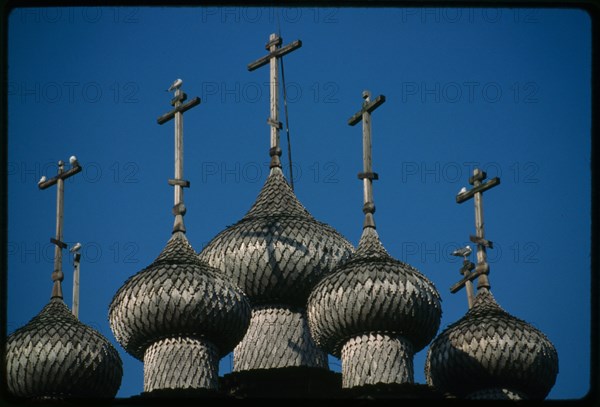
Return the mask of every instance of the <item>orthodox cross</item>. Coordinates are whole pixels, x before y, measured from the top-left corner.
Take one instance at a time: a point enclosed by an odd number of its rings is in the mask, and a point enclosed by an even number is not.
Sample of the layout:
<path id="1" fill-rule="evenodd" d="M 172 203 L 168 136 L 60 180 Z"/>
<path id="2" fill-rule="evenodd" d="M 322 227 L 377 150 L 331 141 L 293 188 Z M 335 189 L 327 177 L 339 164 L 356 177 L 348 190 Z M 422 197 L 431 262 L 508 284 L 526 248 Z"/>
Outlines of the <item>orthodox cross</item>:
<path id="1" fill-rule="evenodd" d="M 369 91 L 365 90 L 362 94 L 364 101 L 361 110 L 353 115 L 348 121 L 349 126 L 353 126 L 362 120 L 363 124 L 363 172 L 358 174 L 358 178 L 363 180 L 363 186 L 364 200 L 363 211 L 365 214 L 365 222 L 363 227 L 371 227 L 375 228 L 375 224 L 373 216 L 375 212 L 375 208 L 372 189 L 372 181 L 378 179 L 378 174 L 372 171 L 371 119 L 371 114 L 374 110 L 385 102 L 385 95 L 378 96 L 374 101 L 369 100 L 371 95 Z"/>
<path id="2" fill-rule="evenodd" d="M 271 34 L 265 48 L 270 53 L 247 65 L 248 71 L 252 71 L 269 63 L 270 63 L 270 116 L 266 122 L 271 126 L 270 145 L 270 153 L 271 159 L 270 168 L 277 167 L 282 167 L 279 158 L 281 154 L 279 134 L 282 124 L 279 120 L 279 90 L 278 67 L 278 59 L 302 46 L 302 42 L 297 40 L 281 48 L 282 38 L 275 34 Z"/>
<path id="3" fill-rule="evenodd" d="M 49 240 L 55 245 L 54 268 L 52 275 L 53 285 L 51 298 L 63 298 L 61 282 L 62 283 L 64 276 L 62 269 L 62 250 L 67 248 L 67 244 L 62 241 L 63 237 L 64 187 L 64 181 L 74 175 L 82 171 L 81 166 L 74 155 L 70 159 L 71 169 L 65 171 L 64 167 L 65 165 L 62 160 L 58 161 L 58 174 L 52 178 L 47 180 L 44 175 L 38 183 L 39 189 L 43 190 L 55 185 L 57 186 L 56 230 L 56 237 Z"/>
<path id="4" fill-rule="evenodd" d="M 500 178 L 496 177 L 485 182 L 481 182 L 486 179 L 487 175 L 484 171 L 476 168 L 469 179 L 469 183 L 474 187 L 470 190 L 463 189 L 456 197 L 456 202 L 460 204 L 474 197 L 475 209 L 475 219 L 476 235 L 471 235 L 470 240 L 477 245 L 477 265 L 472 273 L 469 269 L 462 274 L 466 276 L 451 288 L 451 292 L 456 292 L 469 281 L 471 281 L 478 277 L 478 282 L 477 289 L 485 288 L 489 290 L 490 286 L 488 277 L 489 271 L 489 265 L 487 261 L 486 248 L 493 248 L 493 242 L 485 240 L 482 195 L 484 192 L 500 184 Z"/>
<path id="5" fill-rule="evenodd" d="M 183 102 L 187 99 L 187 94 L 181 90 L 182 80 L 178 78 L 167 91 L 174 91 L 174 96 L 170 102 L 174 109 L 157 118 L 157 123 L 161 125 L 175 118 L 175 129 L 174 133 L 175 145 L 174 151 L 175 161 L 175 178 L 168 180 L 169 185 L 174 186 L 174 199 L 173 214 L 175 218 L 173 229 L 173 233 L 180 231 L 184 233 L 186 232 L 183 220 L 186 210 L 183 200 L 183 188 L 189 188 L 190 182 L 183 179 L 183 113 L 188 110 L 200 104 L 201 100 L 198 96 L 184 104 Z"/>

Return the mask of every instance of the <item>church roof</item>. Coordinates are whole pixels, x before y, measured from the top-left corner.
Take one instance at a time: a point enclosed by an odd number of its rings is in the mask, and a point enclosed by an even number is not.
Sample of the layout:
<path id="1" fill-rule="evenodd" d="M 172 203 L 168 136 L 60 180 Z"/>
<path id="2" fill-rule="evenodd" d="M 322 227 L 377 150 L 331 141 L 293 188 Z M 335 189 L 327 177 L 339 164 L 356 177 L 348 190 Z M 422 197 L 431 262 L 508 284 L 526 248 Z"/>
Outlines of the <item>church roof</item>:
<path id="1" fill-rule="evenodd" d="M 231 283 L 222 273 L 199 260 L 197 254 L 191 246 L 183 232 L 175 232 L 169 240 L 165 248 L 151 265 L 128 279 L 115 295 L 110 305 L 109 316 L 111 328 L 117 340 L 132 356 L 142 360 L 147 346 L 160 339 L 173 336 L 197 337 L 210 339 L 218 348 L 221 356 L 228 354 L 242 338 L 246 331 L 250 320 L 250 307 L 242 291 Z"/>
<path id="2" fill-rule="evenodd" d="M 114 398 L 120 386 L 123 372 L 122 362 L 117 351 L 104 336 L 94 329 L 80 322 L 71 312 L 61 298 L 54 297 L 29 323 L 18 329 L 7 338 L 6 373 L 8 389 L 14 396 L 28 398 L 68 398 L 75 397 Z"/>
<path id="3" fill-rule="evenodd" d="M 347 258 L 353 250 L 353 246 L 340 234 L 330 226 L 315 219 L 298 200 L 285 178 L 280 167 L 273 167 L 253 206 L 240 221 L 218 234 L 200 253 L 200 258 L 228 275 L 248 296 L 253 304 L 280 303 L 304 308 L 311 290 L 320 279 L 333 269 L 338 262 Z"/>
<path id="4" fill-rule="evenodd" d="M 426 381 L 442 391 L 451 393 L 461 397 L 475 391 L 491 388 L 503 388 L 522 391 L 530 398 L 539 399 L 545 398 L 554 384 L 558 371 L 558 357 L 555 348 L 544 334 L 528 323 L 509 314 L 500 307 L 489 290 L 483 289 L 478 292 L 472 307 L 463 318 L 448 326 L 432 343 L 427 355 L 426 366 Z"/>
<path id="5" fill-rule="evenodd" d="M 426 346 L 437 333 L 441 316 L 441 306 L 439 294 L 432 283 L 415 268 L 391 257 L 382 244 L 374 227 L 365 227 L 356 252 L 315 287 L 309 299 L 308 313 L 311 330 L 317 344 L 338 357 L 345 342 L 352 337 L 369 332 L 391 333 L 404 336 L 412 342 L 416 352 Z"/>

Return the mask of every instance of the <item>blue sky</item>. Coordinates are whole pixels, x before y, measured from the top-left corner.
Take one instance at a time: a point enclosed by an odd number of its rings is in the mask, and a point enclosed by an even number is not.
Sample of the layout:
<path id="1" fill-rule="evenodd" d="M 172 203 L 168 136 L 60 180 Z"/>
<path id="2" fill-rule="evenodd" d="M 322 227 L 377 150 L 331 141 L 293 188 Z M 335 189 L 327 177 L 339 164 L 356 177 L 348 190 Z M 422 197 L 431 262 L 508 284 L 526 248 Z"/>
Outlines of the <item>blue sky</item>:
<path id="1" fill-rule="evenodd" d="M 385 95 L 388 101 L 373 114 L 373 169 L 381 177 L 374 185 L 377 227 L 384 245 L 393 256 L 416 267 L 434 282 L 444 301 L 441 329 L 463 316 L 467 309 L 465 293 L 450 294 L 449 287 L 459 280 L 460 259 L 448 255 L 474 235 L 473 201 L 456 205 L 455 196 L 477 166 L 502 183 L 483 195 L 486 235 L 496 246 L 488 254 L 492 291 L 502 308 L 541 329 L 558 348 L 560 372 L 549 399 L 580 398 L 588 392 L 590 379 L 591 83 L 591 20 L 584 11 L 564 9 L 241 8 L 237 7 L 183 8 L 80 8 L 15 9 L 8 19 L 8 222 L 7 329 L 9 333 L 28 322 L 50 300 L 53 248 L 48 239 L 55 234 L 55 189 L 41 191 L 36 187 L 39 177 L 56 175 L 56 162 L 76 155 L 85 170 L 65 183 L 64 241 L 82 243 L 80 318 L 112 340 L 122 356 L 125 371 L 119 397 L 139 394 L 143 388 L 143 367 L 116 343 L 107 322 L 108 304 L 125 279 L 149 265 L 158 255 L 171 234 L 173 192 L 166 179 L 173 178 L 173 123 L 158 126 L 156 118 L 170 109 L 167 87 L 177 78 L 183 78 L 185 93 L 202 98 L 202 104 L 184 114 L 185 176 L 192 184 L 185 192 L 187 236 L 197 252 L 220 231 L 239 220 L 251 206 L 266 177 L 268 168 L 269 126 L 268 67 L 248 73 L 246 65 L 264 55 L 269 34 L 280 30 L 285 44 L 300 38 L 304 46 L 285 57 L 285 64 L 296 195 L 316 218 L 333 226 L 356 246 L 362 227 L 362 186 L 355 175 L 362 170 L 361 129 L 347 125 L 347 119 L 360 109 L 362 90 Z M 65 302 L 71 304 L 72 264 L 65 251 Z M 426 349 L 415 356 L 415 381 L 423 384 Z M 221 360 L 221 375 L 231 368 L 229 356 Z M 282 136 L 283 162 L 287 166 L 286 140 Z M 339 362 L 331 359 L 331 368 L 339 370 Z"/>

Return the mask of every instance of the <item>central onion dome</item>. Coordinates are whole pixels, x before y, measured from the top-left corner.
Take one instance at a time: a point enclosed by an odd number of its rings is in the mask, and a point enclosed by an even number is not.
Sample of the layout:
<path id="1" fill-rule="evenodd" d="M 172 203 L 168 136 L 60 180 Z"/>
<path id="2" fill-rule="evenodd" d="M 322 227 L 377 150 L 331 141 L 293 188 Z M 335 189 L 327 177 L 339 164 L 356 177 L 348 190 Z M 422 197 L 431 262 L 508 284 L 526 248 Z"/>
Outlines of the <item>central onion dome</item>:
<path id="1" fill-rule="evenodd" d="M 47 305 L 29 323 L 15 331 L 7 338 L 6 359 L 6 377 L 9 392 L 18 397 L 36 399 L 57 399 L 82 397 L 101 398 L 114 398 L 120 386 L 122 377 L 122 362 L 116 350 L 104 336 L 94 329 L 80 322 L 67 307 L 61 298 L 53 297 Z"/>
<path id="2" fill-rule="evenodd" d="M 487 289 L 483 289 L 478 292 L 472 307 L 463 318 L 448 326 L 433 342 L 428 352 L 425 371 L 428 384 L 458 397 L 477 399 L 544 399 L 554 385 L 558 371 L 558 356 L 555 348 L 546 336 L 536 328 L 504 311 L 496 302 L 491 292 Z"/>
<path id="3" fill-rule="evenodd" d="M 110 304 L 109 317 L 111 328 L 118 342 L 134 357 L 144 362 L 144 389 L 148 392 L 156 389 L 175 388 L 217 388 L 217 371 L 219 358 L 230 352 L 243 336 L 249 324 L 250 308 L 244 294 L 217 270 L 200 261 L 183 232 L 174 233 L 159 256 L 150 266 L 128 279 L 118 291 Z"/>
<path id="4" fill-rule="evenodd" d="M 218 234 L 200 253 L 200 258 L 227 274 L 245 293 L 254 305 L 279 303 L 304 308 L 310 292 L 317 282 L 341 260 L 347 257 L 353 250 L 353 246 L 342 236 L 330 226 L 315 219 L 298 200 L 283 175 L 281 168 L 275 167 L 271 171 L 254 205 L 240 221 Z"/>
<path id="5" fill-rule="evenodd" d="M 240 221 L 218 234 L 200 253 L 200 258 L 225 273 L 248 296 L 253 307 L 253 317 L 247 335 L 234 351 L 234 371 L 243 370 L 299 366 L 327 367 L 327 356 L 315 346 L 308 329 L 305 316 L 306 301 L 313 287 L 339 262 L 347 258 L 353 252 L 353 246 L 341 235 L 331 227 L 314 219 L 298 200 L 283 175 L 280 165 L 276 162 L 254 204 Z"/>

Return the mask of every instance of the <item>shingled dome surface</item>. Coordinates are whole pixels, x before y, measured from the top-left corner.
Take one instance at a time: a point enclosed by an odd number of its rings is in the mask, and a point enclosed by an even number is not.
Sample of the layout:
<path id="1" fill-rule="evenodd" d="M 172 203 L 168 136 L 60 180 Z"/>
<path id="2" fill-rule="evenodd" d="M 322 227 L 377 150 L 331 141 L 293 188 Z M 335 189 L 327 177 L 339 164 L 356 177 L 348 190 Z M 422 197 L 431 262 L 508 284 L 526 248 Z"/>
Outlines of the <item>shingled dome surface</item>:
<path id="1" fill-rule="evenodd" d="M 249 325 L 251 311 L 247 300 L 242 291 L 218 271 L 199 260 L 197 255 L 182 232 L 175 232 L 159 256 L 150 266 L 128 279 L 115 295 L 110 306 L 109 317 L 111 328 L 117 340 L 131 355 L 142 361 L 146 349 L 156 341 L 174 336 L 181 337 L 208 339 L 217 346 L 220 356 L 228 354 L 243 337 Z"/>
<path id="2" fill-rule="evenodd" d="M 314 219 L 299 201 L 285 179 L 280 167 L 273 167 L 254 205 L 240 221 L 218 234 L 205 248 L 200 254 L 200 258 L 230 276 L 233 282 L 241 288 L 250 299 L 253 305 L 279 303 L 304 308 L 311 290 L 321 278 L 331 271 L 337 263 L 347 258 L 353 252 L 353 246 L 341 235 L 331 227 Z"/>
<path id="3" fill-rule="evenodd" d="M 114 398 L 120 386 L 122 377 L 122 362 L 116 350 L 105 337 L 95 330 L 79 321 L 71 312 L 61 298 L 53 298 L 30 322 L 10 335 L 7 340 L 6 367 L 8 391 L 17 397 L 41 399 L 48 398 L 68 398 L 77 397 L 100 398 Z"/>
<path id="4" fill-rule="evenodd" d="M 433 284 L 415 268 L 391 257 L 381 243 L 375 228 L 367 227 L 363 231 L 357 250 L 348 261 L 338 267 L 317 285 L 310 296 L 308 304 L 309 325 L 316 343 L 322 348 L 338 357 L 344 344 L 351 338 L 363 334 L 377 332 L 402 336 L 410 340 L 416 352 L 425 347 L 433 338 L 438 330 L 441 316 L 441 305 L 439 295 Z"/>
<path id="5" fill-rule="evenodd" d="M 428 384 L 432 385 L 441 391 L 464 397 L 474 392 L 489 389 L 505 389 L 523 393 L 530 399 L 544 399 L 554 385 L 558 371 L 558 357 L 555 348 L 544 334 L 529 324 L 507 313 L 496 302 L 492 294 L 486 288 L 479 291 L 472 307 L 463 318 L 448 326 L 433 342 L 428 352 L 425 371 Z"/>

